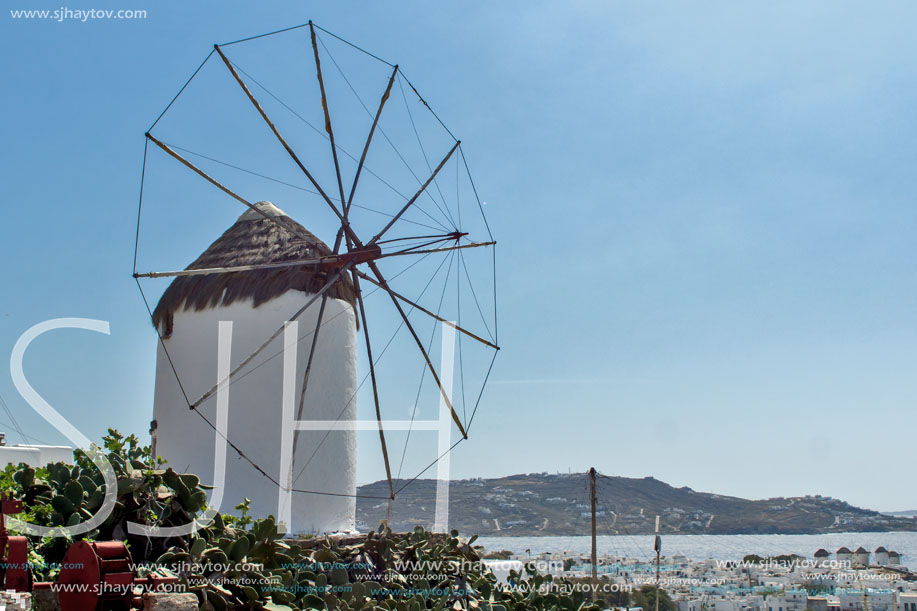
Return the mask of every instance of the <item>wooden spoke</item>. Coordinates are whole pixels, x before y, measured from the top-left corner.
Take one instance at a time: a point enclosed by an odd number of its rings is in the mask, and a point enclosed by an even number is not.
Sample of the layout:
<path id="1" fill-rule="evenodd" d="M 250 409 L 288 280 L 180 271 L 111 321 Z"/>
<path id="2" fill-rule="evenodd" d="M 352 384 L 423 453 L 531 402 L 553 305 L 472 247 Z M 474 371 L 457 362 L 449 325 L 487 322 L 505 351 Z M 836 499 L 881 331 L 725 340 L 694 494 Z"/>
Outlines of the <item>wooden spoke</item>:
<path id="1" fill-rule="evenodd" d="M 451 327 L 471 338 L 496 350 L 501 348 L 497 345 L 490 342 L 454 323 L 441 317 L 388 287 L 364 273 L 357 271 L 357 274 L 362 278 L 382 289 L 414 308 L 432 317 L 438 321 Z"/>
<path id="2" fill-rule="evenodd" d="M 384 106 L 389 97 L 399 69 L 396 65 L 391 76 L 386 89 L 382 97 L 377 111 L 361 155 L 345 210 L 345 216 L 348 214 L 366 158 L 373 136 L 381 115 Z"/>
<path id="3" fill-rule="evenodd" d="M 334 204 L 280 133 L 259 103 L 218 45 L 215 45 L 215 49 L 231 73 L 250 101 L 292 159 L 312 184 L 319 194 L 326 202 L 342 223 L 345 231 L 357 246 L 362 245 L 358 237 L 354 234 L 342 212 Z"/>
<path id="4" fill-rule="evenodd" d="M 288 320 L 292 321 L 297 319 L 304 312 L 317 300 L 327 292 L 354 263 L 351 262 L 346 264 L 332 276 L 328 280 L 322 288 L 308 300 L 306 304 L 291 316 Z M 284 331 L 285 324 L 276 331 L 249 356 L 241 363 L 229 373 L 226 379 L 231 380 L 237 373 L 251 362 L 259 354 L 275 339 Z M 219 386 L 225 380 L 221 380 L 190 406 L 194 410 L 216 392 Z"/>
<path id="5" fill-rule="evenodd" d="M 371 245 L 379 241 L 382 237 L 398 220 L 416 201 L 434 179 L 442 168 L 446 164 L 460 144 L 460 140 L 456 142 L 436 168 L 431 175 L 415 194 L 402 208 L 368 244 Z"/>
<path id="6" fill-rule="evenodd" d="M 372 353 L 372 349 L 367 322 L 365 308 L 361 292 L 359 288 L 359 281 L 358 276 L 354 275 L 355 286 L 365 340 L 372 384 L 375 409 L 377 418 L 379 434 L 382 450 L 387 479 L 390 491 L 390 499 L 394 499 L 395 494 L 394 491 L 389 458 L 383 427 L 377 381 Z"/>
<path id="7" fill-rule="evenodd" d="M 374 262 L 370 261 L 368 264 L 381 286 L 385 289 L 402 318 L 403 321 L 410 332 L 423 356 L 428 368 L 436 383 L 444 400 L 450 411 L 452 417 L 464 438 L 467 438 L 467 433 L 453 405 L 444 388 L 429 356 L 414 328 L 403 309 L 398 299 L 389 288 L 387 283 L 378 267 Z"/>
<path id="8" fill-rule="evenodd" d="M 157 139 L 149 133 L 145 133 L 146 138 L 151 141 L 168 154 L 228 195 L 246 206 L 251 210 L 307 242 L 312 240 L 300 231 L 293 227 L 281 222 L 280 217 L 276 217 L 269 215 L 251 203 L 228 188 L 186 159 L 167 145 Z"/>
<path id="9" fill-rule="evenodd" d="M 347 217 L 347 207 L 345 203 L 343 185 L 335 140 L 323 77 L 316 36 L 314 27 L 310 22 L 309 26 L 317 73 L 317 79 L 319 84 L 321 96 L 321 100 L 325 121 L 325 129 L 329 137 L 331 147 L 337 182 L 339 189 L 342 213 L 345 220 Z"/>
<path id="10" fill-rule="evenodd" d="M 495 241 L 489 242 L 484 242 L 474 243 L 429 249 L 405 249 L 405 250 L 381 254 L 377 259 L 399 256 L 445 252 L 496 245 Z"/>

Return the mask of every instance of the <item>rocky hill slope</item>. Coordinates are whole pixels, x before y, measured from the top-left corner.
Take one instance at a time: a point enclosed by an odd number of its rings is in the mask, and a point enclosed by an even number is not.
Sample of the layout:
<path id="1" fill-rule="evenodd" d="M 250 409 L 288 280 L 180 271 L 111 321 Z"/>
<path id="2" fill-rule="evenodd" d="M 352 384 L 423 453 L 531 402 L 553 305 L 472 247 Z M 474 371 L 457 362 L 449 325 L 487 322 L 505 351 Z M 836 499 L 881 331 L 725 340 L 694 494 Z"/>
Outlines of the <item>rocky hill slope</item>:
<path id="1" fill-rule="evenodd" d="M 689 534 L 800 534 L 860 531 L 917 531 L 917 519 L 891 516 L 860 508 L 830 497 L 814 496 L 752 500 L 695 491 L 687 487 L 676 488 L 650 477 L 640 479 L 601 476 L 597 486 L 597 525 L 599 534 L 640 534 L 653 532 L 656 515 L 661 516 L 662 532 Z M 590 510 L 587 474 L 554 474 L 540 473 L 489 479 L 453 480 L 450 486 L 449 526 L 470 534 L 527 536 L 538 535 L 586 535 L 590 528 Z M 433 524 L 436 480 L 417 480 L 400 493 L 392 508 L 394 530 L 407 530 L 418 524 L 430 528 Z M 357 504 L 357 516 L 363 527 L 374 528 L 386 515 L 387 501 L 360 498 Z M 385 497 L 388 490 L 387 482 L 381 481 L 360 487 L 359 494 Z M 405 482 L 395 482 L 396 490 Z"/>

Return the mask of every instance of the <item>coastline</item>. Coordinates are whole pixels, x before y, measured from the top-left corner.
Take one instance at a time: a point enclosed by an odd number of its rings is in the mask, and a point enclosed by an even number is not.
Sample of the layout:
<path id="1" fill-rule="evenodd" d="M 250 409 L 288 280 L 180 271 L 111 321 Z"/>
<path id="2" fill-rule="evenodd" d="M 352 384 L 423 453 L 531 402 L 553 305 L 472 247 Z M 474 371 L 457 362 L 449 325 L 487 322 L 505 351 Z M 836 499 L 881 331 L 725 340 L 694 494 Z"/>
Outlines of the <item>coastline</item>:
<path id="1" fill-rule="evenodd" d="M 664 557 L 679 554 L 691 559 L 741 560 L 747 554 L 774 556 L 782 554 L 796 554 L 809 559 L 818 548 L 833 551 L 845 545 L 853 549 L 860 546 L 873 550 L 880 546 L 899 551 L 903 564 L 917 564 L 917 533 L 909 531 L 876 531 L 866 532 L 852 531 L 820 534 L 776 534 L 758 535 L 678 534 L 662 535 L 662 548 Z M 592 539 L 586 535 L 576 536 L 482 536 L 475 542 L 489 551 L 507 550 L 524 557 L 529 549 L 531 555 L 547 554 L 588 555 Z M 654 558 L 652 533 L 635 535 L 599 535 L 596 539 L 599 555 L 622 558 Z"/>

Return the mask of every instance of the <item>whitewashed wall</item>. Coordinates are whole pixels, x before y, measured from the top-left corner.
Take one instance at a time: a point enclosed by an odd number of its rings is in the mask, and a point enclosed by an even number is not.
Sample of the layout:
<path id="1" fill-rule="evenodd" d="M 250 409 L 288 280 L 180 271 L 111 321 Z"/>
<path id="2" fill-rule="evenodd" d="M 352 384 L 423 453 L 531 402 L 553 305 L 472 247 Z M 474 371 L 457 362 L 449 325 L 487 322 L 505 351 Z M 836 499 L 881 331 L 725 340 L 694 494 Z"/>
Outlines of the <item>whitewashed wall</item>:
<path id="1" fill-rule="evenodd" d="M 24 463 L 34 467 L 45 466 L 50 463 L 62 462 L 68 464 L 73 464 L 73 449 L 67 446 L 57 446 L 22 444 L 18 444 L 10 446 L 0 446 L 0 465 Z"/>
<path id="2" fill-rule="evenodd" d="M 301 291 L 290 291 L 254 309 L 249 301 L 199 312 L 182 310 L 175 312 L 172 336 L 164 341 L 192 403 L 217 383 L 218 321 L 233 321 L 232 369 L 246 358 L 304 304 L 309 297 Z M 229 388 L 229 439 L 274 478 L 279 480 L 281 435 L 290 433 L 281 431 L 283 370 L 283 334 L 236 377 Z M 303 419 L 350 420 L 356 419 L 356 328 L 353 308 L 344 300 L 328 299 L 309 384 Z M 161 346 L 157 358 L 154 417 L 157 422 L 156 450 L 174 470 L 198 474 L 204 483 L 214 482 L 215 432 L 201 417 L 189 410 Z M 294 487 L 302 489 L 353 495 L 356 491 L 356 433 L 332 431 Z M 225 491 L 221 511 L 228 512 L 245 497 L 251 500 L 253 516 L 278 515 L 278 487 L 228 447 Z M 355 498 L 293 493 L 291 533 L 353 531 L 355 521 Z M 295 397 L 297 406 L 320 303 L 320 299 L 300 317 L 297 369 Z M 300 432 L 296 458 L 296 473 L 309 461 L 325 431 Z M 215 423 L 216 394 L 198 408 L 210 421 Z"/>
<path id="3" fill-rule="evenodd" d="M 0 449 L 0 467 L 4 467 L 9 464 L 17 465 L 23 463 L 33 467 L 44 466 L 41 462 L 41 454 L 39 450 L 32 448 L 25 448 L 17 446 L 2 446 Z"/>
<path id="4" fill-rule="evenodd" d="M 73 448 L 66 446 L 35 445 L 31 444 L 19 444 L 19 447 L 37 449 L 40 453 L 41 466 L 51 463 L 62 462 L 66 464 L 73 464 Z"/>

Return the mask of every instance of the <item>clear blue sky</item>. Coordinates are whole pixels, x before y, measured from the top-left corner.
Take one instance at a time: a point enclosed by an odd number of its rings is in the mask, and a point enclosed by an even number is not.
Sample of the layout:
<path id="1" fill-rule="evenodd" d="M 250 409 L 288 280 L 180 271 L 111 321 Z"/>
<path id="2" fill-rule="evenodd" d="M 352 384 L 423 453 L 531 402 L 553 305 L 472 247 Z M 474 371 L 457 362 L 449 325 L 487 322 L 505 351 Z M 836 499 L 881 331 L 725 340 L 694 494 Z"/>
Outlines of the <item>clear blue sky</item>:
<path id="1" fill-rule="evenodd" d="M 35 342 L 25 367 L 35 387 L 94 440 L 109 426 L 145 434 L 151 415 L 156 341 L 129 273 L 144 130 L 213 44 L 312 20 L 402 66 L 462 141 L 500 245 L 502 351 L 472 439 L 455 451 L 452 473 L 459 477 L 596 468 L 608 474 L 656 477 L 673 485 L 754 498 L 821 493 L 880 510 L 917 509 L 917 487 L 911 485 L 917 417 L 917 226 L 914 109 L 917 105 L 916 7 L 910 2 L 389 2 L 275 2 L 268 10 L 243 2 L 95 2 L 70 8 L 147 8 L 146 20 L 70 23 L 12 20 L 7 8 L 59 8 L 46 0 L 5 0 L 0 25 L 2 127 L 0 352 L 7 356 L 22 331 L 48 318 L 78 316 L 111 321 L 111 337 L 78 331 L 61 332 Z M 20 399 L 4 365 L 0 393 L 28 433 L 46 442 L 63 440 Z M 363 460 L 360 480 L 381 478 L 380 468 Z M 19 440 L 0 413 L 0 428 Z"/>

